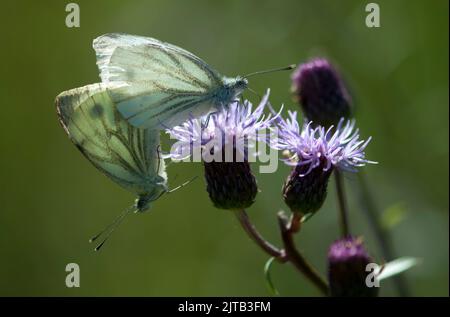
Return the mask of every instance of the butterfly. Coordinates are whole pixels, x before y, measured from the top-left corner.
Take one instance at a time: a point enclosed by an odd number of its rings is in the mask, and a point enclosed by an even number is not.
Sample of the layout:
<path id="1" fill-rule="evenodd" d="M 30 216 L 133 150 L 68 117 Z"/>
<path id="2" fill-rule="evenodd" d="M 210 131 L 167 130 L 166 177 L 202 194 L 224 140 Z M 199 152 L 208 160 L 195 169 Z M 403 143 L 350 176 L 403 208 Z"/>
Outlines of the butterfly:
<path id="1" fill-rule="evenodd" d="M 124 211 L 115 221 L 91 240 L 94 241 L 104 233 L 109 236 L 126 215 L 132 212 L 143 212 L 149 210 L 152 202 L 156 200 L 164 194 L 169 193 L 186 184 L 181 185 L 169 191 L 167 184 L 167 177 L 164 160 L 160 158 L 159 152 L 160 146 L 160 131 L 151 129 L 139 129 L 127 123 L 117 111 L 114 103 L 109 94 L 110 90 L 120 87 L 120 85 L 98 83 L 66 91 L 58 95 L 55 102 L 59 121 L 67 134 L 74 144 L 95 167 L 115 182 L 124 188 L 136 194 L 138 198 L 132 206 Z M 104 244 L 107 238 L 97 246 L 96 251 Z"/>
<path id="2" fill-rule="evenodd" d="M 132 125 L 136 127 L 157 129 L 174 127 L 191 117 L 198 117 L 230 104 L 234 100 L 248 87 L 248 77 L 252 75 L 279 70 L 291 69 L 296 65 L 291 65 L 285 68 L 253 73 L 243 77 L 239 76 L 232 78 L 223 76 L 197 56 L 179 47 L 151 38 L 124 34 L 113 33 L 100 36 L 93 41 L 93 47 L 95 51 L 101 79 L 103 83 L 119 83 L 120 87 L 111 91 L 110 96 L 120 114 Z"/>

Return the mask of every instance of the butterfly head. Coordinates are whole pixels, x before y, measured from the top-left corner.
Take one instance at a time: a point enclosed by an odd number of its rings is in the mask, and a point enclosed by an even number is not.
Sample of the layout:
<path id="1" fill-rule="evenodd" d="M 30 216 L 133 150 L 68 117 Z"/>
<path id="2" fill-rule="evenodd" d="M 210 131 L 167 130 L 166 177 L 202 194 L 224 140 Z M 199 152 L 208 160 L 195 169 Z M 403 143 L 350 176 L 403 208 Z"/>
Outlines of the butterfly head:
<path id="1" fill-rule="evenodd" d="M 136 199 L 135 203 L 135 207 L 137 212 L 145 212 L 150 210 L 152 202 L 158 199 L 164 194 L 168 191 L 168 190 L 165 184 L 159 184 L 155 186 L 154 186 L 153 190 L 147 193 L 141 195 Z"/>
<path id="2" fill-rule="evenodd" d="M 237 98 L 248 86 L 248 81 L 245 77 L 238 76 L 234 78 L 224 78 L 224 87 L 218 92 L 217 97 L 219 103 L 224 104 L 228 104 Z"/>
<path id="3" fill-rule="evenodd" d="M 239 94 L 243 91 L 248 87 L 248 82 L 247 78 L 241 77 L 242 76 L 237 76 L 235 79 L 235 83 L 234 88 Z"/>
<path id="4" fill-rule="evenodd" d="M 233 99 L 237 98 L 248 86 L 248 81 L 246 78 L 239 76 L 238 75 L 235 79 L 234 85 L 233 86 L 233 90 L 234 94 Z"/>

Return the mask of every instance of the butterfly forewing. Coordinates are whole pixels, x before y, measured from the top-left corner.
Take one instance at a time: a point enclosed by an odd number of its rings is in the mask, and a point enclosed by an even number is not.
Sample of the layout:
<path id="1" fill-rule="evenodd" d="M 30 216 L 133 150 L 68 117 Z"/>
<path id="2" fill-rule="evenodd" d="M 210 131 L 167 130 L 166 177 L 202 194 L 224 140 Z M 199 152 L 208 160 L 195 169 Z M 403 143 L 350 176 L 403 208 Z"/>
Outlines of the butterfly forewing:
<path id="1" fill-rule="evenodd" d="M 97 168 L 123 187 L 138 194 L 145 194 L 153 191 L 155 186 L 165 186 L 166 177 L 164 161 L 159 159 L 158 151 L 160 142 L 159 131 L 155 130 L 139 129 L 127 123 L 116 110 L 108 91 L 117 89 L 118 86 L 99 84 L 95 84 L 70 90 L 59 95 L 56 100 L 57 108 L 61 123 L 71 139 L 80 150 Z"/>
<path id="2" fill-rule="evenodd" d="M 97 62 L 103 82 L 108 83 L 113 82 L 125 84 L 120 88 L 112 91 L 111 96 L 119 111 L 133 126 L 144 127 L 161 128 L 178 124 L 187 119 L 190 113 L 205 114 L 214 107 L 212 93 L 223 84 L 221 75 L 193 54 L 179 47 L 150 38 L 121 34 L 107 34 L 95 39 L 93 45 L 97 55 Z"/>
<path id="3" fill-rule="evenodd" d="M 191 113 L 197 113 L 204 114 L 209 112 L 214 106 L 211 102 L 211 98 L 207 95 L 191 92 L 184 92 L 162 89 L 148 91 L 148 86 L 144 86 L 139 84 L 133 84 L 127 87 L 122 87 L 111 92 L 112 99 L 116 100 L 117 109 L 128 122 L 137 127 L 156 129 L 160 129 L 174 126 L 181 123 L 188 118 Z"/>

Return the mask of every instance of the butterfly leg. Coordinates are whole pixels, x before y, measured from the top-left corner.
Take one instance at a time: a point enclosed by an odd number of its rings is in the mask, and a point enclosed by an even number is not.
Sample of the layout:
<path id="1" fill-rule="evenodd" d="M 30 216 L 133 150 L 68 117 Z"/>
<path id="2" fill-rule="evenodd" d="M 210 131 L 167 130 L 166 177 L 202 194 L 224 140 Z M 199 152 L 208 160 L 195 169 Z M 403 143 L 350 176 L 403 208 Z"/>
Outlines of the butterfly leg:
<path id="1" fill-rule="evenodd" d="M 218 112 L 219 111 L 216 111 L 212 112 L 208 113 L 208 114 L 204 123 L 203 125 L 202 123 L 202 129 L 207 127 L 209 123 L 210 118 L 212 115 L 216 115 Z"/>
<path id="2" fill-rule="evenodd" d="M 174 188 L 167 191 L 167 193 L 171 193 L 187 185 L 193 181 L 197 178 L 198 178 L 198 176 L 194 176 L 194 177 L 180 185 Z"/>
<path id="3" fill-rule="evenodd" d="M 161 164 L 161 154 L 160 156 L 161 152 L 160 154 L 161 149 L 161 145 L 159 144 L 156 149 L 158 161 L 157 173 L 159 176 Z"/>

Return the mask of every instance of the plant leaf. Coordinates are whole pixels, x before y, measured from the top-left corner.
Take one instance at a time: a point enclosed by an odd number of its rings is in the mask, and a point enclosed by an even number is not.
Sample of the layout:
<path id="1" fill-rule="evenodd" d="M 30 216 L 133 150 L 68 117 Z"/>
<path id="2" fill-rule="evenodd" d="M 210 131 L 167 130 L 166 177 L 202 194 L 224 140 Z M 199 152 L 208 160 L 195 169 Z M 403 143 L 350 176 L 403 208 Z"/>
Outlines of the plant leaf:
<path id="1" fill-rule="evenodd" d="M 379 267 L 375 273 L 379 280 L 383 280 L 401 273 L 421 263 L 421 259 L 412 257 L 401 257 L 385 264 Z"/>
<path id="2" fill-rule="evenodd" d="M 275 257 L 271 257 L 266 263 L 264 266 L 264 273 L 267 285 L 268 288 L 271 294 L 275 296 L 279 296 L 280 295 L 278 291 L 275 287 L 272 281 L 270 273 L 270 269 L 272 264 L 276 258 Z"/>

